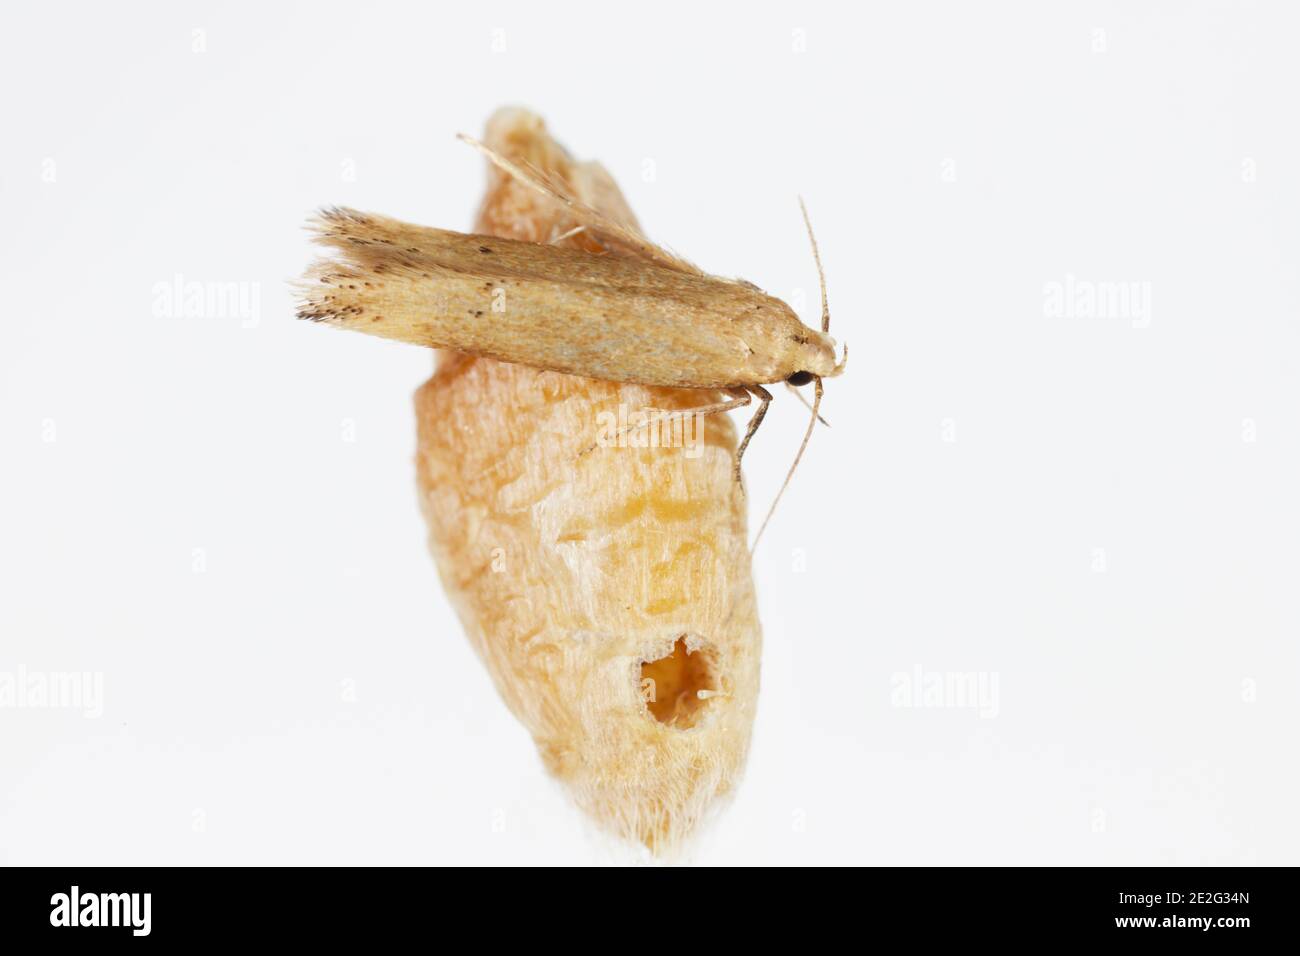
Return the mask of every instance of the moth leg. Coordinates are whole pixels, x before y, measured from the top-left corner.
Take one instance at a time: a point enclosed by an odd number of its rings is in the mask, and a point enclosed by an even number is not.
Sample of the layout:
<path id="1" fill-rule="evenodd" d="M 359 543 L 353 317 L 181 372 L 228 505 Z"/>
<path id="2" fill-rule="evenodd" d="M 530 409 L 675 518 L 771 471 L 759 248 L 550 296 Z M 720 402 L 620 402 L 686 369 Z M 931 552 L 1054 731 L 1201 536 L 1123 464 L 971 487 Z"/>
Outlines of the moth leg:
<path id="1" fill-rule="evenodd" d="M 690 414 L 704 416 L 725 412 L 749 405 L 753 399 L 744 388 L 727 389 L 727 394 L 733 396 L 729 400 L 690 408 L 667 410 L 650 409 L 658 415 L 683 415 Z M 644 421 L 629 425 L 615 432 L 611 437 L 615 443 L 624 435 L 650 426 L 654 422 L 651 417 Z M 582 457 L 599 447 L 600 442 L 596 442 L 580 451 L 576 457 Z"/>
<path id="2" fill-rule="evenodd" d="M 688 412 L 704 416 L 725 412 L 749 405 L 752 400 L 748 392 L 743 388 L 727 389 L 727 394 L 733 397 L 726 401 L 690 408 L 678 410 L 682 413 Z"/>
<path id="3" fill-rule="evenodd" d="M 760 404 L 749 422 L 746 432 L 736 452 L 734 472 L 735 479 L 739 484 L 741 481 L 741 462 L 745 451 L 753 436 L 764 419 L 773 396 L 760 385 L 746 386 L 759 398 Z"/>

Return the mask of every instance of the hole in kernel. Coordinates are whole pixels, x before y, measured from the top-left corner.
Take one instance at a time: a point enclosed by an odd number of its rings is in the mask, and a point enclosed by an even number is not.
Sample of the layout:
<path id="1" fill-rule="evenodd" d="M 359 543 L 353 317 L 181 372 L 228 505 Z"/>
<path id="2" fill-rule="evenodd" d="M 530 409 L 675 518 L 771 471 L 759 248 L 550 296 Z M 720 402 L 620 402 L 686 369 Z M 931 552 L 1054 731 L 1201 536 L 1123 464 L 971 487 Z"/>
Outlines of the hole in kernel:
<path id="1" fill-rule="evenodd" d="M 703 646 L 688 650 L 685 635 L 677 639 L 669 655 L 652 661 L 644 661 L 641 665 L 641 687 L 648 711 L 659 722 L 681 729 L 688 729 L 698 722 L 710 696 L 719 690 L 715 679 L 713 654 Z"/>

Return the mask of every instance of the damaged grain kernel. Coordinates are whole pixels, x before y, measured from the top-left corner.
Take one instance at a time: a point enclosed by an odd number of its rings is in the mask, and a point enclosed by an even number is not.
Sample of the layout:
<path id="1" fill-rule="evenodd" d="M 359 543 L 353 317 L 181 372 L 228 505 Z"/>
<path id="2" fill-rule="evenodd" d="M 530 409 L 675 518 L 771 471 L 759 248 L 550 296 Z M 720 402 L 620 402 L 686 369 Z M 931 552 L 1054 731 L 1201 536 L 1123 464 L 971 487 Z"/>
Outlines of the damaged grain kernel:
<path id="1" fill-rule="evenodd" d="M 546 767 L 600 825 L 662 853 L 681 844 L 735 787 L 742 773 L 757 702 L 761 639 L 746 539 L 745 499 L 732 474 L 737 435 L 726 415 L 705 418 L 696 455 L 677 447 L 625 444 L 580 456 L 601 414 L 618 417 L 620 409 L 684 410 L 723 399 L 720 391 L 601 381 L 460 352 L 442 352 L 436 373 L 417 393 L 419 495 L 439 573 L 473 645 L 510 709 L 532 734 Z M 607 249 L 557 204 L 506 173 L 494 170 L 475 230 L 500 238 L 474 244 L 474 260 L 500 260 L 508 240 L 541 244 L 563 235 L 557 246 L 616 259 L 638 255 L 634 248 Z M 549 135 L 538 117 L 520 110 L 502 110 L 490 120 L 485 138 L 495 152 L 540 171 L 632 235 L 640 235 L 635 219 L 609 175 L 597 164 L 575 162 Z M 490 295 L 482 274 L 474 282 L 475 293 Z M 646 697 L 646 680 L 653 681 L 654 701 Z M 478 244 L 497 251 L 477 254 Z"/>
<path id="2" fill-rule="evenodd" d="M 642 689 L 648 711 L 658 722 L 683 730 L 695 726 L 708 700 L 720 692 L 714 687 L 720 682 L 715 655 L 698 642 L 692 647 L 684 634 L 675 641 L 670 654 L 650 661 L 643 661 L 640 668 Z"/>

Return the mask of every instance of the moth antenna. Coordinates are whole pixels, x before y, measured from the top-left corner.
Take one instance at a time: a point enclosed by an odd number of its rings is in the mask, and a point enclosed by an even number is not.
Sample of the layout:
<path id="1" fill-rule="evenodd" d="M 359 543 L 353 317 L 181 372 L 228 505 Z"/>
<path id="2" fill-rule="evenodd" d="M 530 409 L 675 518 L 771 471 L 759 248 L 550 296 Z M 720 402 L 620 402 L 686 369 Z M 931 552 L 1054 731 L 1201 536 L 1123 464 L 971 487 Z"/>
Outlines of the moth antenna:
<path id="1" fill-rule="evenodd" d="M 801 211 L 812 248 L 819 277 L 821 304 L 822 308 L 822 333 L 829 333 L 830 318 L 828 302 L 826 281 L 817 243 L 804 201 L 799 197 Z"/>
<path id="2" fill-rule="evenodd" d="M 797 398 L 804 407 L 811 411 L 813 407 L 799 389 L 787 382 L 786 389 Z M 818 415 L 817 418 L 825 427 L 830 427 L 830 423 L 822 416 Z"/>
<path id="3" fill-rule="evenodd" d="M 797 454 L 785 478 L 762 523 L 751 547 L 751 555 L 755 552 L 759 542 L 797 468 L 808 445 L 819 418 L 819 409 L 823 395 L 823 385 L 821 377 L 814 377 L 814 398 L 811 408 L 811 416 L 810 421 Z"/>
<path id="4" fill-rule="evenodd" d="M 811 418 L 797 454 L 751 545 L 751 556 L 755 551 L 759 542 L 770 521 L 802 458 L 818 421 L 827 424 L 820 416 L 819 411 L 824 391 L 822 377 L 815 377 L 814 399 L 811 405 Z M 822 313 L 822 333 L 829 333 L 830 318 L 826 282 L 817 242 L 803 198 L 799 196 L 799 204 L 812 249 L 818 273 Z M 845 363 L 848 356 L 845 349 Z M 837 365 L 837 372 L 843 369 Z"/>
<path id="5" fill-rule="evenodd" d="M 550 240 L 550 244 L 558 244 L 566 240 L 584 232 L 588 228 L 584 225 L 579 225 Z"/>
<path id="6" fill-rule="evenodd" d="M 516 162 L 502 155 L 473 137 L 459 132 L 458 138 L 484 155 L 490 162 L 517 182 L 559 204 L 581 225 L 599 239 L 605 239 L 656 263 L 682 272 L 701 274 L 699 269 L 687 261 L 650 241 L 635 228 L 623 223 L 596 209 L 575 195 L 569 187 L 555 177 L 523 160 Z"/>

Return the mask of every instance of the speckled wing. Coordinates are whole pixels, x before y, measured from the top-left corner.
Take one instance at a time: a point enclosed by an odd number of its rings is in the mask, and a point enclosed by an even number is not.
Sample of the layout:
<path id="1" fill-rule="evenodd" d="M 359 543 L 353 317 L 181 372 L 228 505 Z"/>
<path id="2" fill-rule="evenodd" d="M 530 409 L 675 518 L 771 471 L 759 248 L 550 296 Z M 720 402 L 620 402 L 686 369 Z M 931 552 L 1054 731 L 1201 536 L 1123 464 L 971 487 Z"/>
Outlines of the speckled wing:
<path id="1" fill-rule="evenodd" d="M 786 305 L 749 285 L 665 266 L 638 256 L 598 254 L 574 248 L 462 233 L 407 224 L 390 218 L 344 209 L 324 210 L 312 223 L 318 241 L 334 250 L 336 257 L 316 263 L 303 286 L 299 316 L 423 346 L 453 349 L 513 363 L 611 381 L 664 386 L 708 388 L 777 381 L 792 373 L 792 356 L 808 332 Z"/>

